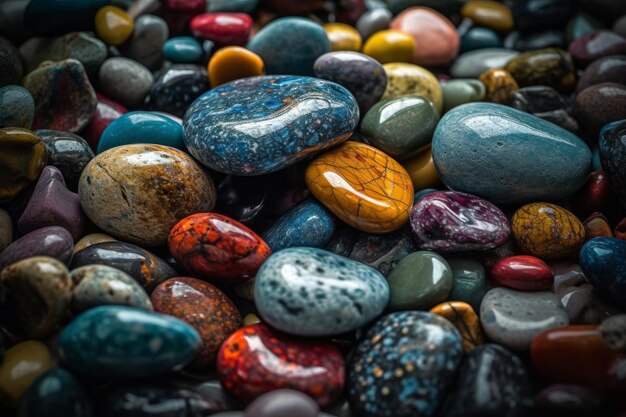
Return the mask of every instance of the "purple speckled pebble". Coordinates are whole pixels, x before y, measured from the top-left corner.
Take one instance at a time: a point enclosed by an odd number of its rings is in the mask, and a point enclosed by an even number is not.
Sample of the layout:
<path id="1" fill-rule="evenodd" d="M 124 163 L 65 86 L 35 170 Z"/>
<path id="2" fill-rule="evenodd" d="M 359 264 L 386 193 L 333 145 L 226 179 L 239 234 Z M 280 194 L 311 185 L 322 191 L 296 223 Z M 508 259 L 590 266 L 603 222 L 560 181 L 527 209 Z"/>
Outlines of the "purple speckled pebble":
<path id="1" fill-rule="evenodd" d="M 414 205 L 410 215 L 410 224 L 416 244 L 422 249 L 444 252 L 457 252 L 492 249 L 503 244 L 509 238 L 511 231 L 510 225 L 506 217 L 498 207 L 488 201 L 472 195 L 453 191 L 442 191 L 429 194 Z"/>
<path id="2" fill-rule="evenodd" d="M 49 226 L 34 231 L 16 240 L 3 251 L 0 254 L 0 270 L 11 264 L 26 258 L 36 256 L 48 256 L 67 264 L 71 257 L 74 245 L 74 242 L 71 235 L 65 228 L 57 226 Z"/>

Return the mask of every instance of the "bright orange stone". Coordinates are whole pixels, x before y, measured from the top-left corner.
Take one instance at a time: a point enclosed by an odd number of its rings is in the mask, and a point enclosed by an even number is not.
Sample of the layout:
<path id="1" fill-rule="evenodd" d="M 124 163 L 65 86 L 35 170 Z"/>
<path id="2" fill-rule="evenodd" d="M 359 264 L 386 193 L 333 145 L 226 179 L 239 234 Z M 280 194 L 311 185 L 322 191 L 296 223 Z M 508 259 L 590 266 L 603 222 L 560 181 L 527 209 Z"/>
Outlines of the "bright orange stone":
<path id="1" fill-rule="evenodd" d="M 115 6 L 104 6 L 97 11 L 95 18 L 95 31 L 99 38 L 109 45 L 119 45 L 125 42 L 130 36 L 132 34 L 134 25 L 133 20 L 123 9 Z"/>
<path id="2" fill-rule="evenodd" d="M 469 352 L 479 345 L 485 343 L 485 337 L 478 317 L 472 306 L 464 302 L 454 301 L 441 303 L 430 309 L 430 313 L 439 315 L 447 319 L 457 328 L 463 339 L 463 343 L 465 352 Z"/>
<path id="3" fill-rule="evenodd" d="M 211 87 L 213 88 L 228 82 L 243 78 L 254 76 L 265 75 L 265 70 L 262 58 L 253 52 L 244 48 L 236 46 L 229 46 L 218 50 L 211 58 L 208 65 L 208 74 Z"/>

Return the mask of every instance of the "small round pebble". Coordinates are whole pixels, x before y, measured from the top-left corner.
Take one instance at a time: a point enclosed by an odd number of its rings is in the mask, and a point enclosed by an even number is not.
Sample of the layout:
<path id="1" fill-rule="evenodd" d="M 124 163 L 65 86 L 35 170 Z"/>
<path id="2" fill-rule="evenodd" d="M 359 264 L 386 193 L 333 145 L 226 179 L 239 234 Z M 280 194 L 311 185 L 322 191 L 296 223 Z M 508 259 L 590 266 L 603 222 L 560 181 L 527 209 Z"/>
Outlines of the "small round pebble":
<path id="1" fill-rule="evenodd" d="M 32 96 L 28 90 L 20 86 L 14 85 L 9 85 L 4 87 L 0 88 L 0 128 L 11 127 L 17 127 L 30 129 L 33 123 L 35 112 L 35 103 Z"/>
<path id="2" fill-rule="evenodd" d="M 154 82 L 154 77 L 148 68 L 136 61 L 128 58 L 120 57 L 113 57 L 106 60 L 101 66 L 99 72 L 99 79 L 102 90 L 106 95 L 126 106 L 131 107 L 135 107 L 143 102 Z"/>

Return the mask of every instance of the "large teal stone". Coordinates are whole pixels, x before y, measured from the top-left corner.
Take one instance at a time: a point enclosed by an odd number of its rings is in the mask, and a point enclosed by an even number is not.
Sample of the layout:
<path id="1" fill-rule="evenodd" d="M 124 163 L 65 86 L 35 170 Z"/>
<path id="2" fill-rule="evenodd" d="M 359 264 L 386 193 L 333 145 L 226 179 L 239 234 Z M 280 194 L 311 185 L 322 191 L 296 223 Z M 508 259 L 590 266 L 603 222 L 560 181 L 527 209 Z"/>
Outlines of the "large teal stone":
<path id="1" fill-rule="evenodd" d="M 189 36 L 183 36 L 181 37 L 173 37 L 166 41 L 163 46 L 163 54 L 166 59 L 174 63 L 195 63 L 199 61 L 203 54 L 202 46 L 198 40 Z"/>
<path id="2" fill-rule="evenodd" d="M 460 53 L 487 48 L 498 48 L 502 47 L 502 41 L 499 35 L 494 31 L 490 29 L 481 27 L 473 27 L 466 32 L 461 38 L 461 46 Z"/>
<path id="3" fill-rule="evenodd" d="M 433 161 L 442 181 L 451 189 L 477 195 L 497 204 L 516 204 L 533 201 L 555 201 L 569 196 L 584 184 L 591 167 L 592 154 L 587 145 L 578 137 L 554 124 L 524 112 L 503 105 L 488 103 L 470 103 L 452 109 L 442 118 L 435 131 L 432 144 Z"/>
<path id="4" fill-rule="evenodd" d="M 248 44 L 247 48 L 256 53 L 263 59 L 267 74 L 284 74 L 314 76 L 313 68 L 315 60 L 323 54 L 331 51 L 328 38 L 322 26 L 309 19 L 297 17 L 284 17 L 271 22 L 257 33 Z"/>
<path id="5" fill-rule="evenodd" d="M 187 151 L 183 141 L 183 133 L 182 126 L 169 117 L 152 112 L 144 111 L 133 111 L 125 114 L 116 119 L 104 130 L 98 143 L 97 154 L 101 153 L 107 150 L 117 146 L 140 143 L 147 143 L 164 145 Z"/>
<path id="6" fill-rule="evenodd" d="M 582 247 L 579 254 L 579 262 L 585 276 L 595 289 L 600 295 L 623 305 L 626 300 L 626 241 L 615 238 L 599 237 L 587 241 Z"/>
<path id="7" fill-rule="evenodd" d="M 148 377 L 178 370 L 194 359 L 201 345 L 201 338 L 195 329 L 186 323 L 173 317 L 122 306 L 100 306 L 92 309 L 76 317 L 61 333 L 58 344 L 60 357 L 64 366 L 84 377 L 101 379 L 132 378 Z"/>

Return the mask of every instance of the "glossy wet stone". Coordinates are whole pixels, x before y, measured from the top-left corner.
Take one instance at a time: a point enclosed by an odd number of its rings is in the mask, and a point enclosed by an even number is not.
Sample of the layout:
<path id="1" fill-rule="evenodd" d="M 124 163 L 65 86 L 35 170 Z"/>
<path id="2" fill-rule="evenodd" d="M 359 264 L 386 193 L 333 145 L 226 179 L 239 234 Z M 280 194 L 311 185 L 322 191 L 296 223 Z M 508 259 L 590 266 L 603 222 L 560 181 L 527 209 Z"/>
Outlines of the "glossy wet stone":
<path id="1" fill-rule="evenodd" d="M 596 237 L 613 237 L 613 233 L 610 226 L 607 218 L 602 214 L 598 212 L 593 212 L 583 223 L 585 231 L 585 239 L 588 240 L 592 239 Z"/>
<path id="2" fill-rule="evenodd" d="M 97 243 L 108 242 L 114 242 L 118 240 L 110 236 L 103 233 L 91 233 L 82 237 L 74 246 L 73 254 L 74 254 L 93 245 Z"/>
<path id="3" fill-rule="evenodd" d="M 375 318 L 383 311 L 389 299 L 389 287 L 382 274 L 370 267 L 321 249 L 300 247 L 285 249 L 272 255 L 260 268 L 255 279 L 254 295 L 257 308 L 263 320 L 277 329 L 293 334 L 311 336 L 326 336 L 348 332 L 361 327 Z"/>
<path id="4" fill-rule="evenodd" d="M 182 117 L 189 106 L 201 95 L 209 89 L 209 83 L 207 77 L 207 72 L 205 68 L 199 65 L 183 64 L 175 64 L 166 68 L 158 74 L 155 81 L 150 90 L 150 108 L 153 110 L 167 112 L 179 117 Z"/>
<path id="5" fill-rule="evenodd" d="M 154 82 L 154 77 L 148 68 L 136 61 L 128 58 L 120 57 L 111 57 L 105 61 L 100 67 L 99 72 L 99 82 L 103 93 L 125 106 L 134 107 L 142 103 L 149 92 Z"/>
<path id="6" fill-rule="evenodd" d="M 599 140 L 600 158 L 610 187 L 622 206 L 626 208 L 626 171 L 625 167 L 626 159 L 626 143 L 622 140 L 626 134 L 626 120 L 620 120 L 608 124 L 604 126 L 599 135 Z"/>
<path id="7" fill-rule="evenodd" d="M 246 409 L 244 417 L 289 417 L 296 413 L 300 416 L 305 417 L 318 417 L 319 407 L 311 398 L 304 394 L 295 390 L 281 389 L 264 394 L 252 402 Z"/>
<path id="8" fill-rule="evenodd" d="M 202 367 L 214 364 L 218 351 L 223 341 L 241 326 L 242 319 L 235 305 L 224 293 L 210 284 L 194 278 L 177 278 L 167 280 L 161 284 L 151 293 L 151 298 L 155 311 L 176 317 L 194 327 L 202 339 L 202 345 L 192 365 L 194 367 Z"/>
<path id="9" fill-rule="evenodd" d="M 471 306 L 464 302 L 456 301 L 452 301 L 439 304 L 430 309 L 430 313 L 436 314 L 446 318 L 457 328 L 463 340 L 463 344 L 465 352 L 470 352 L 479 345 L 485 343 L 485 337 L 481 326 L 479 317 Z"/>
<path id="10" fill-rule="evenodd" d="M 417 155 L 405 161 L 402 161 L 402 164 L 411 178 L 415 192 L 414 202 L 418 201 L 417 194 L 417 190 L 426 190 L 437 191 L 437 189 L 432 187 L 439 187 L 442 185 L 433 161 L 431 148 L 429 147 Z"/>
<path id="11" fill-rule="evenodd" d="M 517 90 L 512 97 L 511 106 L 558 125 L 561 127 L 574 133 L 578 133 L 579 129 L 578 123 L 570 114 L 571 111 L 564 101 L 561 95 L 551 87 L 545 86 L 530 86 Z"/>
<path id="12" fill-rule="evenodd" d="M 47 152 L 47 165 L 56 167 L 62 174 L 65 182 L 70 190 L 76 191 L 81 173 L 90 160 L 94 157 L 94 153 L 90 148 L 88 143 L 81 137 L 75 134 L 69 132 L 46 130 L 41 129 L 34 133 L 44 141 Z"/>
<path id="13" fill-rule="evenodd" d="M 30 129 L 34 120 L 35 108 L 35 104 L 32 96 L 28 90 L 20 86 L 14 85 L 9 85 L 0 88 L 0 128 L 15 127 Z"/>
<path id="14" fill-rule="evenodd" d="M 317 152 L 339 143 L 347 138 L 357 125 L 359 113 L 356 101 L 346 89 L 334 83 L 316 79 L 293 76 L 266 76 L 249 78 L 222 85 L 198 98 L 186 112 L 184 120 L 184 141 L 191 154 L 207 166 L 221 172 L 239 175 L 259 175 L 275 171 L 297 162 L 313 152 Z"/>
<path id="15" fill-rule="evenodd" d="M 201 341 L 199 334 L 189 325 L 173 317 L 120 306 L 100 306 L 79 315 L 64 328 L 59 339 L 59 354 L 64 365 L 81 376 L 100 379 L 148 377 L 180 369 L 194 358 L 200 347 Z"/>
<path id="16" fill-rule="evenodd" d="M 613 82 L 622 84 L 626 84 L 626 55 L 616 55 L 602 58 L 596 60 L 586 67 L 584 71 L 578 80 L 577 86 L 576 90 L 579 92 L 592 85 L 608 82 Z"/>
<path id="17" fill-rule="evenodd" d="M 99 38 L 108 44 L 116 46 L 122 44 L 129 38 L 133 31 L 133 19 L 122 9 L 116 6 L 106 6 L 99 9 L 95 16 L 95 31 Z"/>
<path id="18" fill-rule="evenodd" d="M 525 415 L 529 413 L 533 403 L 529 374 L 524 363 L 519 357 L 501 346 L 494 344 L 488 344 L 474 348 L 464 360 L 455 383 L 446 401 L 441 415 L 447 417 L 476 417 L 514 415 Z"/>
<path id="19" fill-rule="evenodd" d="M 392 99 L 407 95 L 420 95 L 425 97 L 432 101 L 439 113 L 441 113 L 443 102 L 441 86 L 433 74 L 426 69 L 417 65 L 402 63 L 391 63 L 383 65 L 387 78 L 387 86 L 383 95 L 382 99 Z"/>
<path id="20" fill-rule="evenodd" d="M 591 167 L 591 152 L 583 141 L 566 130 L 528 114 L 502 105 L 486 103 L 471 103 L 450 111 L 440 120 L 433 137 L 433 158 L 441 179 L 449 188 L 474 194 L 497 204 L 507 204 L 548 199 L 552 200 L 566 197 L 580 188 L 584 183 Z"/>
<path id="21" fill-rule="evenodd" d="M 373 8 L 368 10 L 359 17 L 355 24 L 355 27 L 359 32 L 364 40 L 368 38 L 376 32 L 388 28 L 393 16 L 389 10 L 385 8 Z"/>
<path id="22" fill-rule="evenodd" d="M 132 35 L 125 44 L 120 47 L 121 51 L 124 56 L 132 59 L 142 64 L 151 69 L 157 68 L 162 63 L 163 57 L 163 46 L 169 36 L 169 29 L 165 20 L 158 16 L 147 14 L 138 17 L 135 21 Z"/>
<path id="23" fill-rule="evenodd" d="M 504 5 L 494 1 L 484 0 L 471 0 L 461 7 L 461 14 L 463 17 L 471 19 L 476 25 L 488 27 L 498 31 L 505 32 L 511 30 L 513 27 L 513 17 L 510 9 Z"/>
<path id="24" fill-rule="evenodd" d="M 569 416 L 582 417 L 590 415 L 597 415 L 606 412 L 601 396 L 596 392 L 582 386 L 571 384 L 554 384 L 547 387 L 537 394 L 535 398 L 535 408 L 544 414 L 540 415 L 564 417 Z"/>
<path id="25" fill-rule="evenodd" d="M 35 340 L 27 340 L 13 346 L 5 352 L 3 360 L 0 364 L 0 400 L 13 408 L 17 406 L 24 393 L 38 377 L 53 367 L 53 359 L 51 354 L 45 344 Z"/>
<path id="26" fill-rule="evenodd" d="M 360 33 L 353 27 L 347 24 L 335 22 L 337 23 L 328 23 L 324 24 L 324 29 L 328 37 L 332 51 L 361 51 L 362 41 Z"/>
<path id="27" fill-rule="evenodd" d="M 315 158 L 308 166 L 305 175 L 306 184 L 310 192 L 338 217 L 350 225 L 362 231 L 380 233 L 397 230 L 407 221 L 413 198 L 413 188 L 410 178 L 402 166 L 382 152 L 368 145 L 356 142 L 349 141 Z"/>
<path id="28" fill-rule="evenodd" d="M 147 293 L 135 279 L 122 270 L 105 265 L 87 265 L 74 269 L 70 272 L 73 288 L 71 304 L 72 311 L 79 312 L 102 305 L 121 305 L 149 311 L 154 309 Z"/>
<path id="29" fill-rule="evenodd" d="M 74 242 L 70 233 L 64 228 L 57 226 L 50 226 L 39 229 L 27 234 L 12 242 L 0 255 L 0 270 L 16 262 L 29 257 L 38 256 L 45 256 L 57 259 L 63 263 L 69 262 L 72 252 Z"/>
<path id="30" fill-rule="evenodd" d="M 569 319 L 558 298 L 552 292 L 538 292 L 528 293 L 499 287 L 489 290 L 484 296 L 480 309 L 480 317 L 483 328 L 488 338 L 494 342 L 511 349 L 522 351 L 527 350 L 536 336 L 546 330 L 568 325 Z"/>
<path id="31" fill-rule="evenodd" d="M 462 341 L 458 332 L 450 322 L 439 316 L 428 313 L 411 311 L 395 313 L 382 317 L 367 333 L 364 339 L 358 346 L 349 367 L 348 396 L 352 410 L 359 415 L 367 417 L 382 417 L 386 416 L 405 417 L 417 415 L 424 416 L 432 416 L 453 382 L 454 374 L 461 361 L 463 350 Z"/>
<path id="32" fill-rule="evenodd" d="M 415 246 L 407 231 L 403 228 L 393 232 L 383 234 L 363 233 L 354 237 L 354 241 L 349 245 L 349 250 L 344 253 L 337 253 L 373 267 L 386 277 L 393 270 L 401 259 L 415 251 Z M 351 241 L 347 238 L 346 242 Z"/>
<path id="33" fill-rule="evenodd" d="M 486 291 L 485 271 L 482 265 L 475 260 L 468 258 L 450 258 L 446 260 L 452 271 L 453 279 L 453 287 L 448 298 L 449 300 L 466 302 L 472 306 L 475 311 L 479 311 L 481 301 Z"/>
<path id="34" fill-rule="evenodd" d="M 0 203 L 5 203 L 11 200 L 36 180 L 46 163 L 47 155 L 45 145 L 39 137 L 29 130 L 21 128 L 0 128 Z"/>
<path id="35" fill-rule="evenodd" d="M 626 119 L 626 85 L 611 82 L 596 84 L 586 88 L 577 95 L 574 106 L 574 113 L 583 130 L 588 134 L 592 141 L 595 139 L 602 128 L 608 123 L 619 120 Z"/>
<path id="36" fill-rule="evenodd" d="M 200 39 L 213 41 L 219 47 L 232 45 L 239 46 L 243 46 L 248 42 L 253 24 L 252 17 L 244 13 L 225 13 L 207 13 L 196 15 L 190 22 L 190 29 L 194 36 Z"/>
<path id="37" fill-rule="evenodd" d="M 330 43 L 322 26 L 308 19 L 293 17 L 285 17 L 273 21 L 261 29 L 251 40 L 247 45 L 247 49 L 258 54 L 263 59 L 268 74 L 285 74 L 313 76 L 313 64 L 318 57 L 325 53 L 330 52 Z M 284 43 L 280 49 L 275 47 L 278 40 Z"/>
<path id="38" fill-rule="evenodd" d="M 128 111 L 125 107 L 113 101 L 98 93 L 97 94 L 98 101 L 95 113 L 91 121 L 81 133 L 82 137 L 88 142 L 92 150 L 96 151 L 98 142 L 102 133 L 110 123 Z"/>
<path id="39" fill-rule="evenodd" d="M 491 269 L 491 278 L 496 284 L 522 291 L 540 291 L 551 290 L 553 286 L 554 275 L 550 267 L 540 259 L 532 256 L 520 255 L 509 257 L 502 259 L 494 264 Z"/>
<path id="40" fill-rule="evenodd" d="M 568 50 L 574 60 L 578 65 L 583 67 L 600 58 L 613 55 L 622 55 L 626 53 L 626 39 L 616 33 L 606 30 L 601 30 L 585 34 L 577 38 L 570 43 Z"/>
<path id="41" fill-rule="evenodd" d="M 245 403 L 249 403 L 261 395 L 269 391 L 282 388 L 294 389 L 310 396 L 322 407 L 327 407 L 335 402 L 343 389 L 345 378 L 344 361 L 337 347 L 331 343 L 292 337 L 272 330 L 264 324 L 254 324 L 235 331 L 222 345 L 217 360 L 217 371 L 222 385 L 234 396 Z"/>
<path id="42" fill-rule="evenodd" d="M 81 175 L 78 192 L 82 208 L 90 219 L 104 231 L 119 239 L 147 246 L 155 246 L 165 244 L 171 228 L 183 218 L 193 213 L 209 211 L 215 206 L 215 190 L 212 180 L 189 155 L 176 149 L 160 145 L 138 144 L 116 147 L 102 153 L 91 160 Z"/>
<path id="43" fill-rule="evenodd" d="M 577 193 L 575 197 L 576 202 L 573 207 L 576 214 L 581 218 L 589 216 L 595 212 L 601 212 L 606 210 L 611 196 L 610 185 L 605 171 L 601 169 L 594 171 L 590 174 L 586 183 Z"/>
<path id="44" fill-rule="evenodd" d="M 181 37 L 174 37 L 167 40 L 163 45 L 163 54 L 166 59 L 174 63 L 195 63 L 199 61 L 203 54 L 202 46 L 198 40 L 190 36 L 183 36 Z"/>
<path id="45" fill-rule="evenodd" d="M 380 100 L 385 90 L 387 83 L 387 77 L 383 67 L 376 60 L 371 58 L 364 54 L 348 51 L 338 51 L 325 54 L 319 57 L 314 64 L 315 77 L 325 79 L 340 84 L 353 94 L 359 106 L 361 116 L 363 116 L 374 104 Z"/>
<path id="46" fill-rule="evenodd" d="M 480 80 L 468 79 L 453 79 L 441 84 L 443 99 L 443 113 L 445 113 L 451 109 L 460 105 L 472 102 L 481 101 L 485 98 L 486 90 L 485 86 Z"/>
<path id="47" fill-rule="evenodd" d="M 412 62 L 415 48 L 415 41 L 411 35 L 403 31 L 394 29 L 387 29 L 378 31 L 368 38 L 363 47 L 364 53 L 382 64 L 393 62 Z"/>
<path id="48" fill-rule="evenodd" d="M 0 36 L 0 65 L 3 69 L 2 73 L 0 73 L 0 86 L 13 85 L 19 84 L 22 77 L 24 69 L 21 60 L 19 52 L 11 42 Z"/>
<path id="49" fill-rule="evenodd" d="M 504 104 L 508 104 L 512 99 L 514 95 L 519 89 L 518 85 L 516 81 L 509 72 L 503 69 L 491 69 L 480 75 L 479 79 L 482 81 L 486 88 L 486 94 L 485 99 L 490 102 Z"/>
<path id="50" fill-rule="evenodd" d="M 472 27 L 460 37 L 460 53 L 487 48 L 497 48 L 502 47 L 502 41 L 497 33 L 491 29 L 480 27 Z"/>
<path id="51" fill-rule="evenodd" d="M 266 230 L 262 234 L 263 238 L 273 253 L 286 248 L 302 246 L 320 248 L 325 246 L 330 240 L 335 230 L 335 216 L 331 213 L 320 203 L 313 199 L 307 199 L 282 216 Z"/>
<path id="52" fill-rule="evenodd" d="M 43 338 L 58 328 L 69 313 L 69 306 L 72 294 L 72 283 L 66 266 L 58 260 L 48 257 L 37 256 L 27 258 L 12 264 L 3 269 L 0 278 L 3 285 L 15 301 L 22 329 L 29 337 L 38 338 Z"/>
<path id="53" fill-rule="evenodd" d="M 580 251 L 579 258 L 580 265 L 588 280 L 601 295 L 609 299 L 620 303 L 626 300 L 626 264 L 624 256 L 626 252 L 626 241 L 614 238 L 606 238 L 600 237 L 589 241 L 584 244 Z"/>
<path id="54" fill-rule="evenodd" d="M 504 68 L 512 74 L 520 87 L 524 87 L 536 85 L 546 85 L 563 92 L 569 91 L 574 88 L 575 82 L 574 67 L 570 56 L 564 51 L 558 48 L 546 48 L 525 52 L 520 54 L 509 61 Z"/>
<path id="55" fill-rule="evenodd" d="M 476 78 L 481 74 L 490 69 L 495 68 L 502 68 L 512 59 L 520 53 L 511 49 L 499 48 L 485 48 L 477 50 L 466 52 L 458 56 L 450 68 L 450 73 L 453 78 Z"/>

